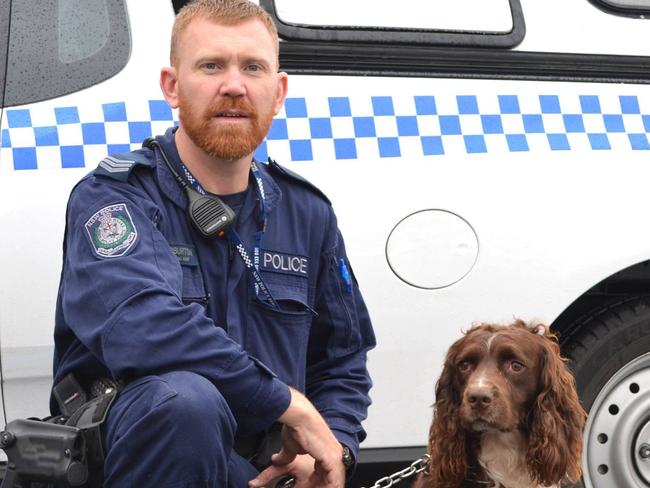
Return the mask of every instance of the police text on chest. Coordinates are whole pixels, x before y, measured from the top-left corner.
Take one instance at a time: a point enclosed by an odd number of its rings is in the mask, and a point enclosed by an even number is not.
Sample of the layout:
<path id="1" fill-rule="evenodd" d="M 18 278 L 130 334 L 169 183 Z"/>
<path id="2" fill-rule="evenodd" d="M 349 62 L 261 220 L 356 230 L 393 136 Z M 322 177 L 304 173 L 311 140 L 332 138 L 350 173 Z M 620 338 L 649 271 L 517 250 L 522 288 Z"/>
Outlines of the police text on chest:
<path id="1" fill-rule="evenodd" d="M 308 258 L 303 256 L 299 256 L 269 251 L 263 251 L 262 268 L 271 271 L 282 272 L 302 275 L 303 276 L 307 276 L 308 272 Z"/>

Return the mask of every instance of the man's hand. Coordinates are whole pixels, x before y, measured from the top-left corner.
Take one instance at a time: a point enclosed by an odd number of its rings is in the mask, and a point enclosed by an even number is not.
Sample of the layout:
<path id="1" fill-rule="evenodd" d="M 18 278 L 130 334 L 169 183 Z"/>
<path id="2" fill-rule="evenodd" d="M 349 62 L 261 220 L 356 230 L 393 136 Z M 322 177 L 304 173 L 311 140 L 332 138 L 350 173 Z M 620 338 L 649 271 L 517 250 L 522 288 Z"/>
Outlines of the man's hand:
<path id="1" fill-rule="evenodd" d="M 304 454 L 296 456 L 292 462 L 281 468 L 286 468 L 286 470 L 273 466 L 274 470 L 268 473 L 268 476 L 276 477 L 270 482 L 266 482 L 265 484 L 273 486 L 273 483 L 277 482 L 277 478 L 293 477 L 295 483 L 292 488 L 310 488 L 313 486 L 319 486 L 317 482 L 313 483 L 311 482 L 315 467 L 315 460 L 310 455 Z M 280 471 L 284 473 L 283 475 L 272 474 Z M 263 473 L 264 479 L 266 479 L 267 473 Z"/>
<path id="2" fill-rule="evenodd" d="M 260 488 L 265 486 L 270 482 L 286 474 L 298 474 L 297 468 L 302 472 L 303 461 L 295 461 L 298 454 L 309 454 L 314 460 L 313 470 L 304 486 L 330 488 L 343 488 L 345 483 L 345 468 L 342 461 L 342 447 L 336 439 L 320 414 L 304 395 L 291 388 L 291 402 L 288 408 L 278 420 L 283 424 L 282 437 L 282 449 L 272 457 L 272 465 L 248 483 L 250 488 Z"/>

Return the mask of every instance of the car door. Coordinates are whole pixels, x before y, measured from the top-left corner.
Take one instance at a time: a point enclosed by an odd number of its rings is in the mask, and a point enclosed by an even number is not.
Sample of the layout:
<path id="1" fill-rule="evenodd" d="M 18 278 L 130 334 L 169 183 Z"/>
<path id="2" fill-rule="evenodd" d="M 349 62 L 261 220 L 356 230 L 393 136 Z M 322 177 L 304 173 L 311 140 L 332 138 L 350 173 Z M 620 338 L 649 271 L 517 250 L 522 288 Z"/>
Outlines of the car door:
<path id="1" fill-rule="evenodd" d="M 7 61 L 7 53 L 9 42 L 9 16 L 11 5 L 11 0 L 0 0 L 0 147 L 4 146 L 6 136 L 4 130 L 1 130 L 4 121 L 3 117 L 4 97 Z M 5 423 L 4 407 L 0 412 L 2 425 L 6 424 Z M 2 317 L 3 311 L 0 307 L 0 325 L 3 321 Z M 2 167 L 2 151 L 0 151 L 0 170 Z M 2 387 L 2 383 L 0 375 L 0 390 Z M 0 220 L 2 216 L 2 212 L 0 209 Z"/>
<path id="2" fill-rule="evenodd" d="M 0 0 L 0 85 L 2 104 L 0 159 L 0 311 L 0 337 L 3 421 L 23 417 L 47 415 L 52 366 L 52 336 L 57 285 L 61 264 L 60 252 L 67 196 L 71 187 L 87 170 L 84 166 L 84 154 L 94 163 L 96 155 L 107 152 L 100 143 L 115 116 L 114 94 L 122 91 L 105 84 L 123 70 L 131 56 L 131 33 L 125 0 L 60 0 L 45 2 L 37 0 Z M 102 104 L 97 108 L 96 100 L 104 100 L 106 117 L 89 121 L 83 118 L 86 113 L 103 115 Z"/>

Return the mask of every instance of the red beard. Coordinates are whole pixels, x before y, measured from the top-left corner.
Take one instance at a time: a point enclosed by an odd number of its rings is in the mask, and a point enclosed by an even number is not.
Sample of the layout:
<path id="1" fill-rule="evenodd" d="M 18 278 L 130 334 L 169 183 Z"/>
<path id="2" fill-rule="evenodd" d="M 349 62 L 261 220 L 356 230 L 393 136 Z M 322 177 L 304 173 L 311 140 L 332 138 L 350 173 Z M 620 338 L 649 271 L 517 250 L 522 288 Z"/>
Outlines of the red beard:
<path id="1" fill-rule="evenodd" d="M 242 97 L 229 97 L 217 101 L 201 113 L 187 103 L 186 98 L 181 96 L 179 100 L 179 117 L 184 130 L 192 141 L 209 155 L 215 158 L 228 161 L 235 161 L 253 153 L 262 142 L 270 127 L 273 117 L 273 113 L 265 114 L 261 117 L 252 105 Z M 235 110 L 246 115 L 246 123 L 228 124 L 220 124 L 215 118 L 215 114 L 230 110 Z"/>

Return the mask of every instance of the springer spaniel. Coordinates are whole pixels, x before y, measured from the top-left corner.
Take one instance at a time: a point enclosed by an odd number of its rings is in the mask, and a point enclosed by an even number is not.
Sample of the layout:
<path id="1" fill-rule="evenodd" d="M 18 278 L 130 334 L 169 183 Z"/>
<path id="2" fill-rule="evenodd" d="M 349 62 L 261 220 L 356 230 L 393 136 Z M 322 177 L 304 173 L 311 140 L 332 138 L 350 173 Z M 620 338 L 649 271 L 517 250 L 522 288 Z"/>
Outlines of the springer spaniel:
<path id="1" fill-rule="evenodd" d="M 506 326 L 487 324 L 475 326 L 449 348 L 441 377 L 437 381 L 433 420 L 429 434 L 429 450 L 431 461 L 428 473 L 416 480 L 415 488 L 524 488 L 561 487 L 578 481 L 581 475 L 582 430 L 586 416 L 577 396 L 574 380 L 561 356 L 556 338 L 546 326 L 518 321 Z"/>

